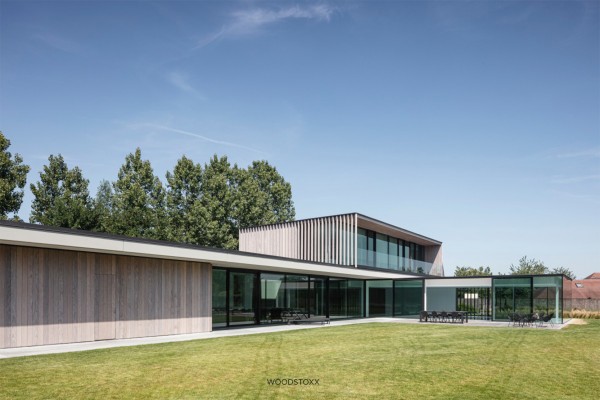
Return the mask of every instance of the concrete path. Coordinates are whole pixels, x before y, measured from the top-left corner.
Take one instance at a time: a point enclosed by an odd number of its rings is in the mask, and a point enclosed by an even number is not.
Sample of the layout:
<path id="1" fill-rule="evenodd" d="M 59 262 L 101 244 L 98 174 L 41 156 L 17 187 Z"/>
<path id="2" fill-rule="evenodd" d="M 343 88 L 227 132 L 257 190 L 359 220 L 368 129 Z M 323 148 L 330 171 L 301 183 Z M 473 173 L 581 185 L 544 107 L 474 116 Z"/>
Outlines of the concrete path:
<path id="1" fill-rule="evenodd" d="M 265 333 L 289 331 L 304 329 L 315 329 L 357 324 L 378 322 L 420 324 L 419 319 L 401 318 L 370 318 L 350 320 L 333 321 L 328 325 L 314 324 L 292 325 L 264 325 L 240 328 L 217 330 L 211 332 L 138 338 L 110 340 L 76 343 L 36 346 L 0 349 L 0 359 L 27 356 L 62 353 L 131 346 L 185 341 Z M 490 327 L 508 327 L 507 322 L 501 322 L 478 320 L 472 320 L 465 324 L 437 323 L 421 323 L 425 325 L 462 326 L 467 327 L 471 326 Z M 516 327 L 513 329 L 560 329 L 568 324 L 567 320 L 565 324 L 557 324 L 540 328 L 520 328 Z"/>

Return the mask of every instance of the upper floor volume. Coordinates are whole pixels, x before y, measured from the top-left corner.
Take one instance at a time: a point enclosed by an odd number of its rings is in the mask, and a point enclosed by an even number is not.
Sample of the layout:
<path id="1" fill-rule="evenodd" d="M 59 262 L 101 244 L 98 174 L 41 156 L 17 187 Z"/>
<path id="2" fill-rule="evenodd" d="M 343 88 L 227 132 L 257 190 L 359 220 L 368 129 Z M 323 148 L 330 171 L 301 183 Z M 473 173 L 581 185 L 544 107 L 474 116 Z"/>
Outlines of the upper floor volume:
<path id="1" fill-rule="evenodd" d="M 239 250 L 243 251 L 357 268 L 372 268 L 418 274 L 443 276 L 442 242 L 430 238 L 369 217 L 358 213 L 349 213 L 337 215 L 240 229 L 239 236 Z"/>

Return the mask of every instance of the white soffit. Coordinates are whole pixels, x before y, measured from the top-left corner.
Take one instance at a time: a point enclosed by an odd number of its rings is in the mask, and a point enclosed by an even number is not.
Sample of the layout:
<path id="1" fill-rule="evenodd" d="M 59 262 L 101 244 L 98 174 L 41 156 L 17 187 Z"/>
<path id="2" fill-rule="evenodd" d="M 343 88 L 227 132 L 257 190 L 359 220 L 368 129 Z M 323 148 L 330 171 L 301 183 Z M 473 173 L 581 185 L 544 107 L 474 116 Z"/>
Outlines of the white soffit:
<path id="1" fill-rule="evenodd" d="M 432 287 L 455 287 L 459 288 L 468 287 L 492 287 L 492 277 L 486 277 L 484 278 L 457 278 L 435 279 L 425 279 L 425 285 L 427 288 Z"/>

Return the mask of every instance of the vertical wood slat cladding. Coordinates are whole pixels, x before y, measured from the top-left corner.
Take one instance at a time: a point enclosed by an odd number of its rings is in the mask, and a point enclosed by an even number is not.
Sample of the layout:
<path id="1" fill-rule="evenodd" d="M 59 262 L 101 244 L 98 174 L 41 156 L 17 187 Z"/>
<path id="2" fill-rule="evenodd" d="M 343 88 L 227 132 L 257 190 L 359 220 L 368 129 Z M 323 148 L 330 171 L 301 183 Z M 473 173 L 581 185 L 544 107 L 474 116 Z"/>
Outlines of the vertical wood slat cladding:
<path id="1" fill-rule="evenodd" d="M 203 263 L 59 250 L 6 245 L 0 245 L 0 348 L 26 346 L 186 333 L 206 332 L 212 330 L 211 303 L 212 266 Z"/>
<path id="2" fill-rule="evenodd" d="M 357 214 L 346 214 L 335 216 L 318 218 L 314 219 L 241 229 L 239 235 L 239 250 L 244 251 L 303 260 L 336 264 L 356 267 L 357 245 L 356 237 L 357 233 Z"/>

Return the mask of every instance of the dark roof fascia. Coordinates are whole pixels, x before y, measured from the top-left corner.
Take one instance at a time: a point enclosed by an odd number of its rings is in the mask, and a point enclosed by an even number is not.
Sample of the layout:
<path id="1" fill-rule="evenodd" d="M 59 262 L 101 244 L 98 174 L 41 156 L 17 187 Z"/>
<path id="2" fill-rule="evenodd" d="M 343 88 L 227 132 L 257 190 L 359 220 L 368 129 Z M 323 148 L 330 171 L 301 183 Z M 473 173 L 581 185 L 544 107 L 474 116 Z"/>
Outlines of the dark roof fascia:
<path id="1" fill-rule="evenodd" d="M 404 233 L 414 236 L 418 237 L 425 240 L 434 242 L 437 244 L 442 245 L 443 242 L 414 232 L 383 221 L 364 215 L 365 214 L 356 213 L 357 216 L 375 223 L 386 226 L 393 229 L 398 230 Z"/>
<path id="2" fill-rule="evenodd" d="M 426 279 L 467 279 L 488 278 L 526 278 L 541 277 L 560 276 L 569 280 L 573 280 L 567 276 L 563 274 L 557 274 L 553 273 L 551 274 L 536 274 L 514 275 L 492 275 L 470 276 L 447 276 L 443 277 L 435 276 Z"/>
<path id="3" fill-rule="evenodd" d="M 301 222 L 312 221 L 334 217 L 351 216 L 355 215 L 363 219 L 368 220 L 374 223 L 386 226 L 395 230 L 398 230 L 409 235 L 415 236 L 435 243 L 441 245 L 443 242 L 414 232 L 380 220 L 370 217 L 360 213 L 354 212 L 349 213 L 337 214 L 332 215 L 317 217 L 309 218 L 298 220 L 256 226 L 244 228 L 240 228 L 240 232 L 247 230 L 256 228 L 271 227 L 279 225 L 288 224 L 296 222 Z"/>

